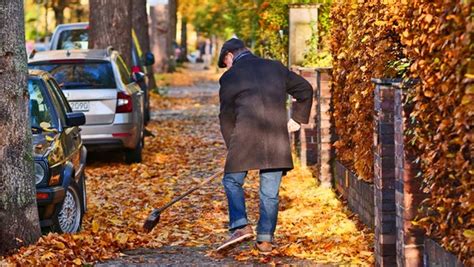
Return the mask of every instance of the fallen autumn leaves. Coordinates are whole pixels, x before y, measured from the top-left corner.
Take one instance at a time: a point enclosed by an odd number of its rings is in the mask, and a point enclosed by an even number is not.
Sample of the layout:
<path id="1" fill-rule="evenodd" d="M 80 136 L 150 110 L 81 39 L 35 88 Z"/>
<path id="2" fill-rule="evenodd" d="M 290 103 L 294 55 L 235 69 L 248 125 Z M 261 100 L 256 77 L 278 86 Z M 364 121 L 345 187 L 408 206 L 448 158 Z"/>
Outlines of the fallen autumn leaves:
<path id="1" fill-rule="evenodd" d="M 107 260 L 120 256 L 120 251 L 143 247 L 154 248 L 165 246 L 208 246 L 210 257 L 232 257 L 237 260 L 268 263 L 272 258 L 260 258 L 254 250 L 235 249 L 226 255 L 217 255 L 211 251 L 227 237 L 227 211 L 224 192 L 219 180 L 213 182 L 162 214 L 161 221 L 150 234 L 144 234 L 141 229 L 143 222 L 151 210 L 162 205 L 178 194 L 184 191 L 223 166 L 225 147 L 220 136 L 217 118 L 217 100 L 216 96 L 195 98 L 165 98 L 153 96 L 154 110 L 171 107 L 182 111 L 165 116 L 158 116 L 146 127 L 154 136 L 147 137 L 143 164 L 124 165 L 114 154 L 100 155 L 111 159 L 96 161 L 87 166 L 88 211 L 84 219 L 83 230 L 78 234 L 51 234 L 44 236 L 34 245 L 22 248 L 16 253 L 0 262 L 14 265 L 81 264 Z M 372 235 L 366 230 L 362 230 L 350 219 L 344 207 L 331 190 L 318 188 L 311 174 L 301 169 L 295 169 L 283 180 L 281 195 L 281 205 L 276 240 L 279 248 L 273 251 L 273 256 L 287 256 L 310 259 L 317 262 L 373 264 L 372 247 Z M 246 181 L 246 196 L 250 220 L 255 223 L 258 209 L 258 180 L 255 172 Z"/>

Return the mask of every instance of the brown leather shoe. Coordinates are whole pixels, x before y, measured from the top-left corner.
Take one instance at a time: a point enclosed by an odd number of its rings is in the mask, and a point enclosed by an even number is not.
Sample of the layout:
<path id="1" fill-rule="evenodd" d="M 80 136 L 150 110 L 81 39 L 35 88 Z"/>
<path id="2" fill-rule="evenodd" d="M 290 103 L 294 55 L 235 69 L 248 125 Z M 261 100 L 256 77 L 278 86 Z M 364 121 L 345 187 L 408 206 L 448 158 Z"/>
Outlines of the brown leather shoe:
<path id="1" fill-rule="evenodd" d="M 251 238 L 254 236 L 253 231 L 252 226 L 248 225 L 243 228 L 235 230 L 232 234 L 229 239 L 224 242 L 221 246 L 216 249 L 216 251 L 220 251 L 224 249 L 228 249 L 241 242 Z"/>
<path id="2" fill-rule="evenodd" d="M 257 242 L 255 243 L 256 247 L 260 253 L 266 255 L 271 254 L 272 250 L 272 244 L 271 242 L 267 242 L 263 241 L 265 242 Z"/>

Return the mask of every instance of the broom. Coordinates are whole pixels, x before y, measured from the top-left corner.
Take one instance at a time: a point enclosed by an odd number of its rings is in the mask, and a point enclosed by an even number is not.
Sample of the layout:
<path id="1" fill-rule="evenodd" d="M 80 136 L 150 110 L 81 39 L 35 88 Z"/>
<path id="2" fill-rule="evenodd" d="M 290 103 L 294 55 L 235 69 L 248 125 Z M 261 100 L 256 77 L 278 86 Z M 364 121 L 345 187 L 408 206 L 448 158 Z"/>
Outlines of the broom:
<path id="1" fill-rule="evenodd" d="M 206 179 L 196 186 L 190 189 L 181 195 L 179 195 L 163 206 L 159 208 L 154 209 L 149 215 L 146 220 L 143 226 L 144 231 L 148 233 L 149 232 L 159 223 L 161 213 L 165 210 L 170 207 L 174 204 L 203 186 L 207 184 L 211 181 L 220 176 L 224 173 L 223 171 L 219 171 L 210 177 Z"/>

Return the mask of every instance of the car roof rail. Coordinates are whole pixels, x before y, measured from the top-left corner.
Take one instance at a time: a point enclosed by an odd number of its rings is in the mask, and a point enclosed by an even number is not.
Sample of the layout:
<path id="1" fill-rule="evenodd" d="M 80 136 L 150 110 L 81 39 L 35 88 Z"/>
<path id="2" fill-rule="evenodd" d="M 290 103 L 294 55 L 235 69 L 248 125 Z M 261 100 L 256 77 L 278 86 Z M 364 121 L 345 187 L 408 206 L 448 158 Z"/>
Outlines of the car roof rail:
<path id="1" fill-rule="evenodd" d="M 112 52 L 115 50 L 112 46 L 108 46 L 106 50 L 106 56 L 111 56 Z"/>

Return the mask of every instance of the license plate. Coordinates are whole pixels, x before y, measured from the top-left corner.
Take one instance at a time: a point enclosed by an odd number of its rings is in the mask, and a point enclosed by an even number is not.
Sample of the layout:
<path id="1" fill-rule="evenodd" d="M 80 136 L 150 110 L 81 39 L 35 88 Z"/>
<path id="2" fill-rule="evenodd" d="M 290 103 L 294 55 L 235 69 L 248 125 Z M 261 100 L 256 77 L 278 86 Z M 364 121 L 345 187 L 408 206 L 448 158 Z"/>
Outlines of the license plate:
<path id="1" fill-rule="evenodd" d="M 89 111 L 89 102 L 70 102 L 70 105 L 73 111 Z"/>

